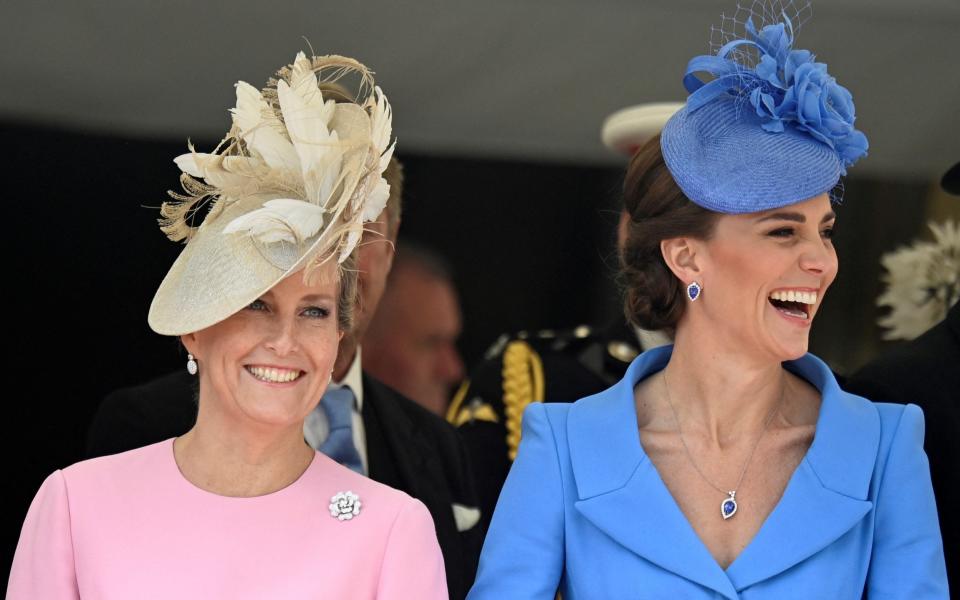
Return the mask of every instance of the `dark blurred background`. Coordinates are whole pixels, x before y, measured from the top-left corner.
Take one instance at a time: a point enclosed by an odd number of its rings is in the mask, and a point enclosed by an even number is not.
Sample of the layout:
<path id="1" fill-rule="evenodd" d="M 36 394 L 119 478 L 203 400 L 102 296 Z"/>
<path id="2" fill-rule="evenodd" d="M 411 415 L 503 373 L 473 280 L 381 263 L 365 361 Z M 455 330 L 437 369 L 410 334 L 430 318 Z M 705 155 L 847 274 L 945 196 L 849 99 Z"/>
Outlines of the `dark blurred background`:
<path id="1" fill-rule="evenodd" d="M 0 564 L 8 566 L 29 501 L 47 473 L 81 459 L 86 426 L 104 393 L 184 366 L 177 342 L 149 332 L 145 316 L 155 288 L 180 249 L 156 228 L 156 209 L 178 182 L 172 158 L 185 151 L 188 136 L 202 149 L 211 149 L 227 128 L 237 79 L 259 85 L 299 50 L 353 55 L 374 68 L 394 107 L 398 152 L 406 167 L 407 181 L 401 237 L 434 247 L 451 261 L 463 305 L 464 327 L 460 350 L 469 366 L 501 332 L 603 323 L 619 314 L 613 241 L 624 160 L 603 148 L 598 132 L 606 114 L 638 102 L 683 100 L 680 78 L 689 57 L 706 51 L 710 28 L 733 3 L 708 0 L 567 2 L 551 1 L 305 3 L 284 0 L 247 6 L 226 2 L 39 2 L 0 3 L 0 114 L 8 275 L 7 494 Z M 844 374 L 888 347 L 877 325 L 881 254 L 926 234 L 927 220 L 960 219 L 960 203 L 938 192 L 935 181 L 960 155 L 960 85 L 955 62 L 960 41 L 960 5 L 954 0 L 831 0 L 815 4 L 815 17 L 796 45 L 812 48 L 856 97 L 859 127 L 870 136 L 871 153 L 848 177 L 836 235 L 842 270 L 814 327 L 812 350 Z"/>

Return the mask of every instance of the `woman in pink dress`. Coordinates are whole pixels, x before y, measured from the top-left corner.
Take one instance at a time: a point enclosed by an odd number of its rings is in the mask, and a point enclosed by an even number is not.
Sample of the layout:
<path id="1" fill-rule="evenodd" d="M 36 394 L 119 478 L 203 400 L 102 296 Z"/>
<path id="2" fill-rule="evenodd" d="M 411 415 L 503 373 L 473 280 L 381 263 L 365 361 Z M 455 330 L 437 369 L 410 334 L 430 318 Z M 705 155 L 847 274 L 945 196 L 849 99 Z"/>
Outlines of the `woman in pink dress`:
<path id="1" fill-rule="evenodd" d="M 172 240 L 188 242 L 153 298 L 149 325 L 159 334 L 179 336 L 188 352 L 187 369 L 199 377 L 198 417 L 194 428 L 182 437 L 121 454 L 79 463 L 50 475 L 37 494 L 24 523 L 7 590 L 8 599 L 253 598 L 447 598 L 443 562 L 430 515 L 420 501 L 358 475 L 305 444 L 302 424 L 328 386 L 340 336 L 348 328 L 356 293 L 354 251 L 365 223 L 380 214 L 389 190 L 381 175 L 392 155 L 390 106 L 366 68 L 352 59 L 335 56 L 306 58 L 302 53 L 262 90 L 238 82 L 232 129 L 212 154 L 192 151 L 177 158 L 184 190 L 163 206 L 161 227 Z M 339 102 L 323 97 L 329 83 L 347 73 L 359 81 L 355 102 Z M 192 221 L 203 207 L 207 216 L 198 227 Z M 332 418 L 330 440 L 338 435 Z"/>

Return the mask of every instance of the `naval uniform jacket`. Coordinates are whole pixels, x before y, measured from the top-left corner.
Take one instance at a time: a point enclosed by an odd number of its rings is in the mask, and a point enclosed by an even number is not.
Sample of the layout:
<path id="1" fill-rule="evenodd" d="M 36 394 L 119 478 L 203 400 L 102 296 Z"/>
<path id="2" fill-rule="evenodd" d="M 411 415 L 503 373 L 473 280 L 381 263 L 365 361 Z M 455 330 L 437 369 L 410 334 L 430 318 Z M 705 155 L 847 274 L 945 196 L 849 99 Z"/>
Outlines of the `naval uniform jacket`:
<path id="1" fill-rule="evenodd" d="M 948 597 L 943 554 L 927 460 L 923 452 L 923 415 L 916 406 L 877 404 L 841 391 L 828 367 L 811 354 L 784 366 L 819 389 L 823 397 L 813 444 L 793 474 L 782 497 L 752 541 L 726 570 L 718 565 L 682 513 L 639 443 L 633 388 L 641 380 L 665 367 L 673 348 L 669 346 L 648 351 L 635 360 L 619 384 L 572 404 L 532 404 L 525 413 L 520 451 L 505 484 L 482 552 L 478 577 L 469 600 L 552 599 L 559 588 L 564 600 L 637 598 L 818 599 L 900 598 L 916 600 Z"/>
<path id="2" fill-rule="evenodd" d="M 448 588 L 452 599 L 463 598 L 473 581 L 483 534 L 479 525 L 460 531 L 455 520 L 453 503 L 471 508 L 478 505 L 464 447 L 455 430 L 441 419 L 365 373 L 362 380 L 364 395 L 361 411 L 365 432 L 370 479 L 400 490 L 421 501 L 431 513 L 444 559 Z M 123 452 L 184 434 L 192 427 L 196 419 L 197 404 L 194 400 L 196 379 L 182 370 L 141 385 L 113 392 L 104 399 L 93 421 L 88 438 L 88 456 L 92 457 Z M 325 511 L 327 499 L 323 499 L 317 510 Z"/>
<path id="3" fill-rule="evenodd" d="M 448 411 L 448 420 L 456 426 L 466 445 L 476 483 L 483 523 L 487 527 L 519 443 L 524 407 L 531 402 L 559 402 L 570 403 L 608 388 L 623 377 L 631 361 L 642 351 L 670 341 L 664 334 L 644 332 L 642 336 L 621 317 L 602 329 L 580 326 L 570 330 L 546 330 L 529 334 L 524 332 L 512 337 L 502 336 L 487 352 L 483 360 L 471 369 L 469 377 L 459 389 Z"/>

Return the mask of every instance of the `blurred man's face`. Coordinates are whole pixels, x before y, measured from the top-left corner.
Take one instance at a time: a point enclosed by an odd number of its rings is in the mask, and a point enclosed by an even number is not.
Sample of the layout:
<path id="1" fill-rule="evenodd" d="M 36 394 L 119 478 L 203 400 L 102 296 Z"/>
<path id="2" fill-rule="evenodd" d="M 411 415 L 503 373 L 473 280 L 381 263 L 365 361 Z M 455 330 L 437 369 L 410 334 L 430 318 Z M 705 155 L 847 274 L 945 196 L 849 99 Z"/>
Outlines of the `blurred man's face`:
<path id="1" fill-rule="evenodd" d="M 395 272 L 364 338 L 363 351 L 363 364 L 365 370 L 388 385 L 437 414 L 444 415 L 454 386 L 462 380 L 464 373 L 463 364 L 455 345 L 461 330 L 461 316 L 457 296 L 451 284 L 415 266 L 406 266 Z"/>
<path id="2" fill-rule="evenodd" d="M 356 340 L 362 341 L 384 293 L 386 282 L 392 266 L 394 254 L 394 244 L 396 240 L 396 227 L 388 227 L 386 209 L 375 222 L 364 223 L 365 232 L 360 243 L 357 256 L 358 280 L 358 302 L 352 334 Z"/>

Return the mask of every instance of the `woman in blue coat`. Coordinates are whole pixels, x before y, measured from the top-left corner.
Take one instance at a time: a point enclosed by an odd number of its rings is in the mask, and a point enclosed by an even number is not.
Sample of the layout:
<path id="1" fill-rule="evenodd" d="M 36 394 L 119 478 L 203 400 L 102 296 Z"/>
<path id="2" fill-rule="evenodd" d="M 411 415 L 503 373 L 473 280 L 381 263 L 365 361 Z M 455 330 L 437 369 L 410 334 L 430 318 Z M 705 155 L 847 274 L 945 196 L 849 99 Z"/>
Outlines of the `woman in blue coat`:
<path id="1" fill-rule="evenodd" d="M 691 93 L 686 106 L 632 159 L 625 181 L 625 205 L 630 216 L 622 263 L 628 317 L 640 328 L 673 330 L 675 345 L 648 351 L 634 361 L 623 380 L 610 389 L 572 404 L 532 404 L 524 415 L 522 444 L 494 514 L 471 599 L 553 599 L 558 589 L 565 600 L 585 598 L 948 598 L 943 554 L 923 440 L 923 413 L 915 406 L 876 404 L 841 391 L 827 365 L 807 352 L 810 325 L 839 269 L 831 238 L 835 217 L 831 195 L 845 169 L 866 153 L 867 139 L 855 129 L 852 96 L 805 50 L 794 50 L 792 23 L 784 14 L 780 22 L 747 24 L 742 39 L 730 40 L 714 55 L 693 58 L 683 81 Z M 716 78 L 705 86 L 694 74 L 703 70 Z"/>

